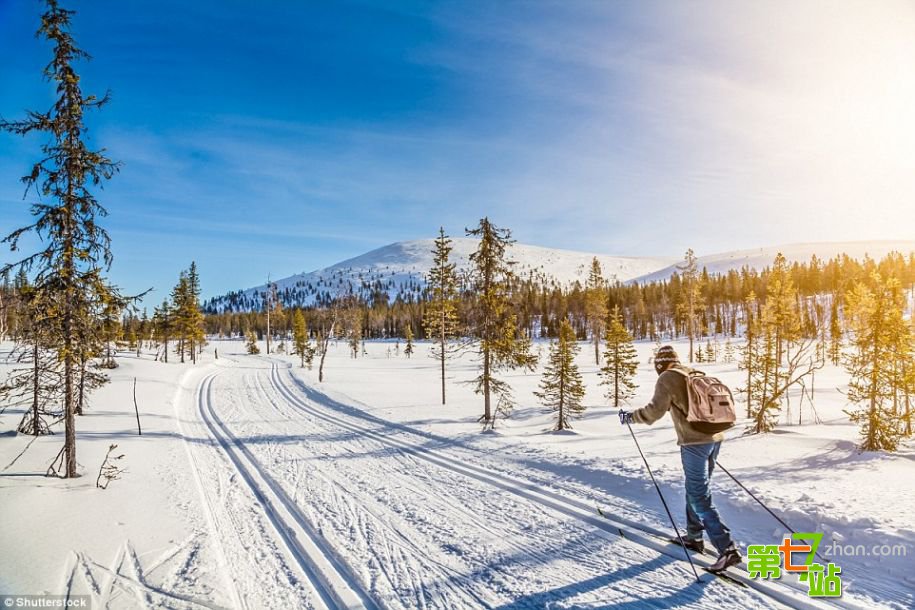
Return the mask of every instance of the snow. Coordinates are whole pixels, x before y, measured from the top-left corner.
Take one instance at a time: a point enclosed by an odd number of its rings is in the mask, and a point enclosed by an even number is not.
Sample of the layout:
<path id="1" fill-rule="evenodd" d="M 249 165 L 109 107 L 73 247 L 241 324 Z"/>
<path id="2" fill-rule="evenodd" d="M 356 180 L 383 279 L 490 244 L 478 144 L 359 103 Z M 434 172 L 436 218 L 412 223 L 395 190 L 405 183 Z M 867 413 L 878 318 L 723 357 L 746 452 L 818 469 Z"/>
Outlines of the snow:
<path id="1" fill-rule="evenodd" d="M 407 294 L 417 298 L 425 284 L 425 278 L 432 265 L 434 242 L 433 238 L 394 243 L 322 269 L 294 275 L 274 282 L 285 304 L 312 305 L 318 295 L 326 292 L 332 295 L 341 287 L 370 295 L 374 286 L 380 285 L 392 300 L 399 294 Z M 516 262 L 514 270 L 521 277 L 547 278 L 566 288 L 577 281 L 583 285 L 587 279 L 592 261 L 595 257 L 601 262 L 604 278 L 612 280 L 626 281 L 669 265 L 675 259 L 662 257 L 624 257 L 548 248 L 516 243 L 508 249 L 508 257 Z M 470 268 L 470 256 L 478 247 L 478 240 L 470 238 L 453 238 L 451 258 L 460 272 Z M 266 284 L 242 291 L 242 298 L 253 299 L 253 303 L 261 303 L 261 295 L 266 289 Z M 220 310 L 226 306 L 226 297 L 218 297 L 209 303 Z M 282 295 L 288 290 L 299 294 Z"/>
<path id="2" fill-rule="evenodd" d="M 203 607 L 526 608 L 779 607 L 771 598 L 706 575 L 698 586 L 685 562 L 676 559 L 644 529 L 671 530 L 628 432 L 601 398 L 592 352 L 585 344 L 578 359 L 588 387 L 587 411 L 572 432 L 551 433 L 551 415 L 535 401 L 538 373 L 506 373 L 520 404 L 494 434 L 479 434 L 480 399 L 465 382 L 474 376 L 474 362 L 467 354 L 449 368 L 448 406 L 441 406 L 436 365 L 421 342 L 413 358 L 387 356 L 389 342 L 367 343 L 368 356 L 352 360 L 344 343 L 331 348 L 322 385 L 290 356 L 246 356 L 240 342 L 214 341 L 197 366 L 152 362 L 151 356 L 122 354 L 112 382 L 93 397 L 92 408 L 79 421 L 79 457 L 84 477 L 70 481 L 40 477 L 60 446 L 61 436 L 39 438 L 12 467 L 1 469 L 0 592 L 91 594 L 96 607 Z M 821 531 L 844 545 L 898 544 L 915 553 L 914 451 L 908 445 L 898 455 L 857 453 L 855 429 L 842 414 L 844 373 L 831 368 L 817 375 L 815 425 L 809 404 L 802 411 L 804 425 L 783 425 L 774 435 L 746 437 L 734 431 L 722 449 L 721 462 L 797 530 Z M 915 583 L 906 557 L 835 557 L 843 568 L 847 607 L 911 608 Z M 742 544 L 775 543 L 784 533 L 775 521 L 720 472 L 715 474 L 714 493 L 724 518 Z M 636 434 L 681 525 L 682 477 L 672 426 L 667 418 L 652 427 L 636 427 Z M 17 425 L 22 409 L 10 408 L 0 415 L 0 469 L 10 463 L 32 438 L 5 434 Z M 96 471 L 110 443 L 117 443 L 129 471 L 103 491 L 94 488 Z M 639 401 L 647 400 L 656 377 L 647 362 L 652 344 L 640 343 Z M 733 386 L 742 384 L 735 364 L 704 367 Z M 795 607 L 804 601 L 787 582 L 770 587 Z M 131 393 L 136 375 L 143 435 L 137 436 Z M 613 522 L 597 517 L 596 505 L 607 511 Z M 631 539 L 619 537 L 618 526 L 634 533 Z M 795 396 L 791 419 L 799 417 Z"/>
<path id="3" fill-rule="evenodd" d="M 846 254 L 852 259 L 863 260 L 866 255 L 877 261 L 893 251 L 907 256 L 911 253 L 915 253 L 915 240 L 887 240 L 882 241 L 830 242 L 799 243 L 710 254 L 697 253 L 697 264 L 699 269 L 705 268 L 711 274 L 726 273 L 731 270 L 739 270 L 745 267 L 758 270 L 771 266 L 777 254 L 782 253 L 789 262 L 808 262 L 815 254 L 822 262 Z M 637 278 L 637 282 L 647 282 L 667 279 L 677 271 L 675 264 L 668 267 L 648 273 Z"/>
<path id="4" fill-rule="evenodd" d="M 425 284 L 425 278 L 432 264 L 433 238 L 393 243 L 323 269 L 298 274 L 274 281 L 284 306 L 311 306 L 321 296 L 331 296 L 350 289 L 369 299 L 377 289 L 385 293 L 391 301 L 397 297 L 419 299 Z M 531 277 L 567 288 L 578 282 L 583 286 L 587 279 L 593 257 L 600 261 L 605 279 L 629 283 L 669 279 L 683 257 L 630 257 L 572 251 L 515 243 L 509 250 L 509 257 L 516 261 L 515 272 L 523 278 Z M 706 268 L 709 273 L 724 273 L 746 267 L 759 270 L 771 265 L 779 251 L 791 262 L 808 262 L 815 253 L 823 261 L 844 253 L 857 260 L 867 255 L 877 260 L 893 251 L 907 255 L 915 251 L 915 240 L 891 241 L 829 242 L 791 244 L 709 254 L 697 252 L 699 269 Z M 232 306 L 235 310 L 248 310 L 261 307 L 266 284 L 211 299 L 207 305 L 218 312 Z M 452 238 L 453 246 L 451 257 L 460 272 L 469 269 L 469 257 L 476 250 L 478 241 L 471 238 Z"/>

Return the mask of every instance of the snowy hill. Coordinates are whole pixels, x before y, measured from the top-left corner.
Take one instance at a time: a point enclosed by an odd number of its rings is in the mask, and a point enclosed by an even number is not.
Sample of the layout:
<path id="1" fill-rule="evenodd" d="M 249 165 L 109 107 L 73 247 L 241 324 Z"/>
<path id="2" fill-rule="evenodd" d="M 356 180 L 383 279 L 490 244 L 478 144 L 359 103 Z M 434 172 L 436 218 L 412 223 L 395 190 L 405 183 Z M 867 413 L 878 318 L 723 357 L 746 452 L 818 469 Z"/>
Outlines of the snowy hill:
<path id="1" fill-rule="evenodd" d="M 866 255 L 877 260 L 894 251 L 899 252 L 906 256 L 910 253 L 915 253 L 915 240 L 888 241 L 828 242 L 792 244 L 727 252 L 702 256 L 697 259 L 699 269 L 706 268 L 710 274 L 725 273 L 732 269 L 737 270 L 746 267 L 759 270 L 771 265 L 776 255 L 781 252 L 789 262 L 808 262 L 814 254 L 823 261 L 845 254 L 854 259 L 863 259 Z M 668 279 L 676 270 L 677 262 L 669 266 L 636 278 L 637 282 L 647 282 Z"/>
<path id="2" fill-rule="evenodd" d="M 276 281 L 277 290 L 284 305 L 309 305 L 342 291 L 351 290 L 366 297 L 383 292 L 390 298 L 419 298 L 425 284 L 425 277 L 432 264 L 433 238 L 393 243 L 320 270 L 299 274 Z M 592 259 L 596 256 L 601 263 L 605 278 L 626 281 L 665 267 L 675 260 L 671 257 L 657 257 L 647 258 L 614 256 L 547 248 L 516 243 L 510 249 L 509 256 L 516 262 L 515 272 L 524 278 L 532 276 L 566 286 L 586 280 Z M 206 304 L 210 310 L 222 311 L 227 308 L 238 311 L 260 306 L 265 284 L 213 299 Z M 476 250 L 478 241 L 470 238 L 453 238 L 451 257 L 460 272 L 468 268 L 470 255 Z"/>
<path id="3" fill-rule="evenodd" d="M 393 243 L 323 269 L 297 274 L 274 282 L 284 306 L 306 306 L 322 302 L 336 294 L 350 290 L 366 298 L 384 294 L 390 301 L 397 298 L 417 300 L 425 287 L 425 277 L 431 265 L 434 239 L 422 239 Z M 675 257 L 624 257 L 548 248 L 516 243 L 510 248 L 510 257 L 516 261 L 515 272 L 522 277 L 533 277 L 547 283 L 552 282 L 564 287 L 586 280 L 592 258 L 597 257 L 601 263 L 605 277 L 623 282 L 632 281 L 644 282 L 667 279 L 675 272 L 679 259 Z M 895 241 L 827 242 L 782 245 L 699 256 L 698 265 L 714 274 L 745 267 L 762 269 L 770 265 L 779 251 L 790 261 L 806 262 L 815 254 L 824 261 L 844 253 L 859 260 L 866 255 L 877 260 L 893 250 L 907 255 L 915 250 L 915 240 Z M 215 298 L 205 303 L 209 311 L 244 311 L 261 308 L 265 284 Z M 477 246 L 477 240 L 468 238 L 453 238 L 452 258 L 460 271 L 468 269 L 470 256 Z"/>

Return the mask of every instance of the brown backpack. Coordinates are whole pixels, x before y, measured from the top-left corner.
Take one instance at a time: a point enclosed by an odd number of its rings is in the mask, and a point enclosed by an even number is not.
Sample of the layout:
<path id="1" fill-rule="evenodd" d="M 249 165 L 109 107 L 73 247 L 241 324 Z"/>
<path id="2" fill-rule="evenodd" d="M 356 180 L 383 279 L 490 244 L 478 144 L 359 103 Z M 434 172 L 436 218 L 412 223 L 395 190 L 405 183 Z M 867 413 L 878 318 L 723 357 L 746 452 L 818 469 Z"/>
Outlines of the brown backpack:
<path id="1" fill-rule="evenodd" d="M 676 371 L 686 378 L 688 401 L 687 420 L 694 429 L 700 432 L 712 434 L 726 430 L 734 426 L 736 419 L 735 403 L 731 390 L 717 378 L 708 376 L 704 372 L 673 367 L 669 370 Z"/>

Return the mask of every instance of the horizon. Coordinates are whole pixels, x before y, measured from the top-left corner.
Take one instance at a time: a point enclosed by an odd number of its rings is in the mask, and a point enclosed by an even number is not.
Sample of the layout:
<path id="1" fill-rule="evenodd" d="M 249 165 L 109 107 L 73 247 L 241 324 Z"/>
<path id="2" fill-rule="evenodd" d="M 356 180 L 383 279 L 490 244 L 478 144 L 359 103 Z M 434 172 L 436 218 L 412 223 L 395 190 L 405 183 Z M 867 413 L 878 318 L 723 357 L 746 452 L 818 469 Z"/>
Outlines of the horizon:
<path id="1" fill-rule="evenodd" d="M 149 303 L 168 293 L 182 270 L 196 260 L 206 296 L 262 284 L 267 275 L 286 278 L 304 268 L 321 269 L 365 252 L 447 227 L 454 238 L 486 214 L 526 245 L 633 257 L 678 257 L 690 247 L 700 255 L 809 242 L 811 232 L 824 242 L 905 240 L 915 222 L 911 200 L 915 190 L 915 124 L 908 109 L 915 103 L 915 75 L 907 66 L 915 51 L 915 7 L 906 2 L 760 5 L 706 2 L 686 7 L 654 2 L 631 4 L 400 4 L 394 7 L 372 1 L 304 7 L 278 4 L 251 10 L 240 4 L 125 6 L 103 1 L 75 8 L 73 35 L 94 60 L 80 63 L 86 93 L 113 92 L 111 105 L 86 117 L 91 140 L 125 165 L 98 195 L 111 214 L 103 223 L 112 236 L 115 259 L 110 278 L 130 293 L 154 287 Z M 41 9 L 33 3 L 0 2 L 0 49 L 8 59 L 0 67 L 0 116 L 11 120 L 47 105 L 54 91 L 39 75 L 51 49 L 33 36 Z M 1 134 L 0 139 L 0 224 L 12 230 L 30 220 L 18 179 L 37 158 L 40 140 Z M 0 262 L 14 260 L 5 247 Z"/>
<path id="2" fill-rule="evenodd" d="M 904 257 L 915 256 L 915 239 L 902 240 L 873 240 L 815 241 L 774 244 L 724 251 L 708 252 L 694 252 L 701 271 L 712 265 L 709 274 L 723 273 L 722 269 L 714 268 L 715 263 L 721 264 L 723 258 L 768 251 L 772 257 L 760 266 L 751 266 L 759 272 L 769 267 L 778 253 L 784 254 L 789 262 L 810 263 L 809 253 L 799 254 L 797 250 L 806 249 L 843 247 L 847 249 L 836 252 L 812 252 L 822 261 L 828 261 L 842 254 L 847 254 L 852 260 L 860 260 L 865 255 L 879 261 L 891 252 L 897 252 Z M 624 283 L 635 281 L 652 281 L 658 279 L 658 275 L 682 262 L 684 253 L 679 255 L 634 257 L 620 254 L 545 247 L 540 245 L 515 241 L 517 245 L 527 248 L 534 248 L 555 252 L 621 259 L 643 260 L 654 260 L 662 265 L 646 273 L 623 279 Z M 270 282 L 276 284 L 341 267 L 395 246 L 420 242 L 434 242 L 435 237 L 424 237 L 394 242 L 344 258 L 328 266 L 295 272 L 276 277 L 271 277 Z M 265 288 L 268 282 L 264 282 L 234 289 L 222 293 L 209 295 L 202 299 L 204 303 L 220 299 L 231 293 L 244 293 Z M 474 237 L 448 236 L 450 240 L 479 241 Z M 855 246 L 864 247 L 860 252 L 847 252 Z M 890 244 L 894 246 L 905 245 L 904 248 L 879 248 Z M 398 266 L 398 261 L 385 261 L 390 265 Z M 512 252 L 508 252 L 508 258 L 513 258 Z M 453 257 L 454 262 L 458 262 L 458 257 Z M 725 267 L 734 267 L 724 262 Z"/>

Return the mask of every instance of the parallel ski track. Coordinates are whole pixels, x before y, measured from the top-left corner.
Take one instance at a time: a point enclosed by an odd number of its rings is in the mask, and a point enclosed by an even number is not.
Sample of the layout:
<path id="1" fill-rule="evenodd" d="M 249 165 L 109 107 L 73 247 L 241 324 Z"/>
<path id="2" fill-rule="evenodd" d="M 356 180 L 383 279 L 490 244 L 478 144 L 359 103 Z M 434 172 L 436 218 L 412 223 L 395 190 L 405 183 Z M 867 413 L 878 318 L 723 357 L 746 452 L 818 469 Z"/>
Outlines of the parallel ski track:
<path id="1" fill-rule="evenodd" d="M 379 606 L 360 586 L 347 567 L 325 543 L 289 496 L 270 476 L 245 446 L 216 415 L 211 400 L 212 382 L 219 373 L 213 373 L 202 380 L 199 393 L 198 408 L 202 420 L 263 508 L 271 524 L 322 600 L 329 608 L 346 609 L 380 610 Z"/>
<path id="2" fill-rule="evenodd" d="M 591 525 L 600 530 L 626 539 L 687 564 L 681 548 L 668 542 L 666 534 L 649 526 L 597 515 L 593 505 L 544 489 L 533 483 L 515 477 L 489 471 L 465 461 L 456 463 L 437 455 L 429 449 L 380 434 L 365 426 L 342 420 L 341 416 L 359 419 L 359 414 L 344 413 L 329 406 L 317 407 L 321 401 L 301 397 L 283 381 L 278 365 L 274 360 L 271 370 L 271 382 L 280 394 L 293 406 L 303 412 L 402 451 L 446 469 L 491 485 Z M 743 570 L 729 572 L 729 577 L 771 600 L 792 608 L 819 610 L 834 608 L 865 610 L 865 607 L 845 600 L 826 600 L 809 598 L 800 586 L 750 579 Z M 321 394 L 307 386 L 290 372 L 288 378 L 306 394 Z M 713 563 L 709 558 L 696 556 L 692 559 L 698 566 L 707 567 Z M 398 431 L 426 436 L 400 424 L 388 424 Z M 389 423 L 371 416 L 360 418 L 376 424 Z M 333 410 L 333 415 L 327 413 L 325 409 Z M 709 574 L 708 578 L 717 578 Z"/>
<path id="3" fill-rule="evenodd" d="M 462 573 L 433 557 L 402 532 L 400 527 L 392 521 L 389 515 L 381 514 L 368 498 L 355 496 L 351 490 L 345 488 L 337 481 L 328 477 L 317 468 L 312 468 L 308 475 L 314 477 L 319 477 L 328 485 L 336 489 L 343 497 L 351 498 L 347 501 L 357 503 L 362 516 L 368 516 L 391 536 L 388 542 L 399 547 L 405 553 L 420 556 L 440 570 L 447 579 L 463 583 L 459 592 L 468 599 L 460 600 L 450 600 L 451 604 L 458 603 L 462 605 L 473 602 L 474 607 L 491 608 L 491 603 L 480 597 L 473 587 L 472 577 Z M 301 423 L 295 417 L 299 412 L 295 405 L 290 404 L 286 397 L 281 394 L 277 398 L 290 410 L 288 414 L 281 409 L 271 393 L 262 385 L 260 375 L 253 376 L 255 386 L 260 394 L 270 402 L 278 412 L 289 423 Z M 547 564 L 551 558 L 545 553 L 539 553 L 509 540 L 503 540 L 517 552 L 536 558 Z M 504 534 L 479 523 L 478 527 L 487 532 L 494 538 L 504 539 Z M 290 428 L 275 425 L 271 425 L 277 432 L 288 433 Z M 472 515 L 458 505 L 451 508 L 462 512 L 476 520 L 477 515 Z M 499 571 L 499 567 L 487 564 L 479 566 Z M 410 460 L 415 460 L 414 456 L 405 454 Z M 426 590 L 426 584 L 422 584 L 422 588 Z"/>
<path id="4" fill-rule="evenodd" d="M 218 529 L 216 525 L 215 512 L 210 500 L 204 488 L 197 459 L 190 445 L 189 438 L 182 425 L 182 417 L 178 410 L 179 399 L 177 391 L 173 404 L 179 433 L 183 440 L 183 444 L 190 463 L 194 482 L 204 508 L 204 512 L 209 534 L 212 538 L 220 566 L 221 575 L 227 586 L 234 607 L 240 610 L 247 610 L 247 604 L 245 600 L 240 594 L 234 580 L 230 577 L 228 572 L 230 568 L 224 545 L 218 534 Z M 196 387 L 195 400 L 200 403 L 203 385 L 202 380 Z"/>

